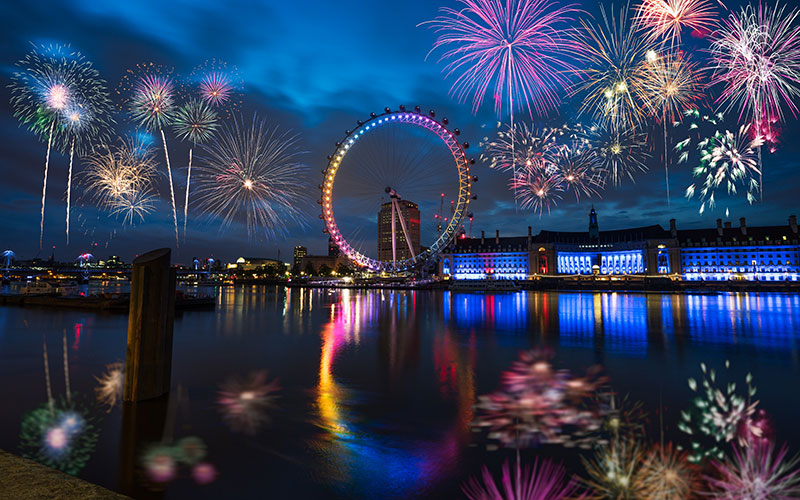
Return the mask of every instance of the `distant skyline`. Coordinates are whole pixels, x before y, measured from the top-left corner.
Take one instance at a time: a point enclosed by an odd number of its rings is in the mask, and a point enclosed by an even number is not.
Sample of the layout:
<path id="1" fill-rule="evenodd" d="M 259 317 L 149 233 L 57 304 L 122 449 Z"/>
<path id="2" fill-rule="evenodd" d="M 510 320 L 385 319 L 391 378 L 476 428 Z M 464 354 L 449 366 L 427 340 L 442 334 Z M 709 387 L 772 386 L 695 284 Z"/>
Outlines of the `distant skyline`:
<path id="1" fill-rule="evenodd" d="M 125 227 L 107 214 L 76 198 L 70 247 L 64 247 L 64 195 L 68 158 L 56 152 L 51 158 L 43 248 L 39 254 L 39 210 L 45 146 L 17 122 L 10 107 L 8 86 L 15 62 L 25 56 L 33 43 L 67 43 L 91 60 L 113 91 L 127 68 L 146 60 L 173 67 L 183 76 L 208 59 L 220 59 L 238 68 L 246 87 L 241 113 L 247 121 L 255 111 L 271 123 L 299 133 L 310 173 L 307 223 L 289 227 L 289 236 L 272 241 L 248 239 L 246 227 L 238 222 L 222 232 L 198 213 L 190 214 L 186 244 L 173 253 L 174 262 L 189 263 L 193 257 L 215 257 L 229 262 L 242 255 L 271 257 L 290 262 L 294 245 L 305 245 L 311 254 L 327 254 L 327 240 L 316 201 L 326 159 L 346 130 L 387 106 L 395 109 L 401 104 L 435 110 L 463 132 L 461 137 L 472 144 L 469 154 L 479 159 L 478 144 L 495 133 L 498 118 L 488 101 L 475 116 L 469 103 L 459 103 L 449 95 L 451 81 L 445 79 L 436 53 L 427 58 L 436 34 L 418 24 L 436 17 L 439 6 L 458 7 L 453 0 L 411 0 L 393 3 L 361 1 L 253 2 L 238 0 L 223 3 L 208 0 L 119 2 L 38 0 L 5 7 L 0 59 L 2 66 L 0 93 L 0 211 L 0 250 L 10 248 L 21 258 L 48 257 L 54 244 L 57 260 L 71 260 L 98 243 L 94 252 L 100 259 L 116 253 L 125 260 L 156 247 L 174 246 L 171 210 L 163 191 L 158 211 L 134 227 Z M 649 135 L 656 151 L 646 172 L 618 188 L 608 187 L 599 199 L 587 199 L 578 204 L 567 195 L 551 212 L 540 217 L 514 206 L 513 193 L 507 189 L 507 175 L 493 170 L 479 160 L 472 171 L 481 178 L 473 188 L 479 199 L 470 206 L 475 216 L 473 237 L 481 232 L 524 235 L 530 225 L 534 230 L 586 230 L 590 206 L 597 208 L 600 230 L 660 224 L 666 228 L 670 218 L 677 218 L 679 228 L 713 227 L 717 218 L 734 221 L 746 216 L 749 225 L 779 225 L 798 212 L 797 193 L 800 169 L 797 119 L 788 114 L 776 154 L 764 153 L 764 202 L 748 205 L 743 196 L 700 215 L 698 200 L 685 200 L 683 193 L 692 180 L 691 165 L 670 165 L 672 208 L 666 206 L 663 166 L 657 151 L 663 144 L 658 133 Z M 574 102 L 566 101 L 559 114 L 536 122 L 557 125 L 576 118 Z M 176 144 L 169 150 L 172 161 L 182 168 L 188 146 Z M 131 133 L 132 125 L 119 115 L 116 133 Z M 599 15 L 596 1 L 582 5 L 589 14 Z M 698 50 L 707 45 L 704 41 L 690 40 Z"/>

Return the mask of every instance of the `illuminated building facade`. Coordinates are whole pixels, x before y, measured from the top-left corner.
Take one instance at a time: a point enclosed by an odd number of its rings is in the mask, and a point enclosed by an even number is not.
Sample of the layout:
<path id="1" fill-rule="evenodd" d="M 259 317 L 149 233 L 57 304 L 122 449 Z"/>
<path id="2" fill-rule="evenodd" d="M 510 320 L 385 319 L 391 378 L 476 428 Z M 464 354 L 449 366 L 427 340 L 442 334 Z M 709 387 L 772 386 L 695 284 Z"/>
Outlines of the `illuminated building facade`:
<path id="1" fill-rule="evenodd" d="M 607 276 L 630 275 L 668 275 L 691 281 L 747 280 L 752 281 L 800 281 L 800 237 L 795 216 L 790 216 L 788 225 L 747 228 L 744 217 L 736 228 L 718 218 L 716 228 L 679 230 L 674 218 L 667 231 L 659 225 L 600 232 L 594 208 L 589 217 L 589 232 L 542 231 L 534 237 L 529 226 L 527 237 L 500 237 L 498 230 L 494 239 L 487 239 L 482 231 L 481 238 L 458 239 L 440 258 L 439 271 L 441 276 L 457 279 L 530 279 L 537 275 L 592 275 Z"/>
<path id="2" fill-rule="evenodd" d="M 419 254 L 421 250 L 420 235 L 420 212 L 417 204 L 400 198 L 397 202 L 399 209 L 399 218 L 396 217 L 394 231 L 395 235 L 396 261 L 404 260 L 412 257 L 402 226 L 399 219 L 401 218 L 408 232 L 414 254 Z M 382 203 L 378 216 L 378 261 L 393 261 L 392 236 L 392 202 Z"/>

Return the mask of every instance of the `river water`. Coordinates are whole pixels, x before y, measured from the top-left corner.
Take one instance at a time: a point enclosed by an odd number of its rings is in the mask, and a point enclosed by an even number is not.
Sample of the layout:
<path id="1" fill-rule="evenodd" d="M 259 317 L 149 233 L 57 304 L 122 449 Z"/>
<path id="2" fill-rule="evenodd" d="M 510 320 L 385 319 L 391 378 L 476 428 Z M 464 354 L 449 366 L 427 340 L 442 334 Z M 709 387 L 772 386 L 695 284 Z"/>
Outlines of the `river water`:
<path id="1" fill-rule="evenodd" d="M 760 407 L 770 412 L 778 442 L 800 452 L 800 397 L 800 296 L 789 294 L 675 294 L 526 292 L 492 295 L 424 291 L 289 289 L 281 287 L 233 287 L 202 291 L 218 294 L 217 310 L 178 313 L 175 320 L 171 398 L 138 417 L 140 431 L 132 435 L 132 412 L 124 423 L 121 405 L 109 409 L 95 401 L 95 388 L 108 365 L 125 359 L 127 316 L 60 310 L 0 307 L 0 448 L 20 454 L 22 418 L 48 401 L 43 356 L 46 341 L 51 388 L 57 407 L 66 394 L 65 363 L 68 369 L 72 397 L 99 436 L 96 444 L 86 445 L 87 462 L 77 476 L 143 498 L 461 498 L 461 484 L 488 463 L 494 470 L 515 451 L 487 449 L 487 436 L 471 431 L 476 397 L 499 388 L 502 372 L 525 350 L 546 346 L 554 351 L 553 366 L 583 373 L 591 365 L 601 365 L 615 392 L 642 403 L 668 439 L 679 441 L 684 437 L 675 427 L 680 414 L 693 396 L 686 379 L 700 377 L 700 363 L 720 369 L 729 361 L 728 375 L 744 384 L 745 373 L 752 373 Z M 188 465 L 177 465 L 165 484 L 146 479 L 139 466 L 153 442 L 172 444 L 189 435 L 202 440 L 208 452 L 203 460 L 217 470 L 209 484 L 199 484 Z M 220 394 L 236 386 L 240 389 L 277 388 L 274 398 L 241 414 L 225 413 Z M 572 468 L 581 452 L 550 447 L 522 451 L 526 461 L 538 455 L 554 456 Z"/>

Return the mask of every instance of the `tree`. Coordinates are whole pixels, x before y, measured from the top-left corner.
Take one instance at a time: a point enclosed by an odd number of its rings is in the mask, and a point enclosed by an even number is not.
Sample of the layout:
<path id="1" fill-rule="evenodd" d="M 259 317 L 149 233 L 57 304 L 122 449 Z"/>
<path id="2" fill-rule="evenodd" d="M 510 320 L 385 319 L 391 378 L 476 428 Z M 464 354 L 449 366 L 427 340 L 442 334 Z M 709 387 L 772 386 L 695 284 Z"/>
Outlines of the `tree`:
<path id="1" fill-rule="evenodd" d="M 330 276 L 332 269 L 327 265 L 326 264 L 322 264 L 319 268 L 318 272 L 320 276 Z"/>
<path id="2" fill-rule="evenodd" d="M 336 271 L 337 275 L 344 276 L 351 276 L 353 273 L 353 269 L 348 263 L 342 262 L 341 262 L 336 266 Z"/>
<path id="3" fill-rule="evenodd" d="M 306 275 L 312 276 L 316 274 L 316 272 L 311 262 L 307 262 L 305 266 L 304 271 Z"/>

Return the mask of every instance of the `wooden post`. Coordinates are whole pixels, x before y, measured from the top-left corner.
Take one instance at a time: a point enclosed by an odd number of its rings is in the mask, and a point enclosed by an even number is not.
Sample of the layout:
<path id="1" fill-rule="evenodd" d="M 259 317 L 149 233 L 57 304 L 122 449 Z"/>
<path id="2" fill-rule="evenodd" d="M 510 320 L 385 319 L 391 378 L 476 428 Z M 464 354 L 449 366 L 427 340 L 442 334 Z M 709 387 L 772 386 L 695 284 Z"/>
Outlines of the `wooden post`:
<path id="1" fill-rule="evenodd" d="M 168 247 L 151 251 L 136 258 L 133 263 L 131 275 L 131 288 L 125 374 L 124 401 L 140 401 L 159 397 L 169 392 L 170 387 L 176 275 L 175 270 L 171 268 L 171 251 Z"/>

